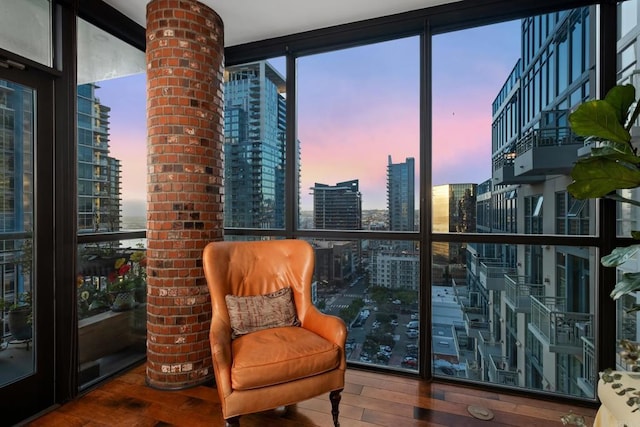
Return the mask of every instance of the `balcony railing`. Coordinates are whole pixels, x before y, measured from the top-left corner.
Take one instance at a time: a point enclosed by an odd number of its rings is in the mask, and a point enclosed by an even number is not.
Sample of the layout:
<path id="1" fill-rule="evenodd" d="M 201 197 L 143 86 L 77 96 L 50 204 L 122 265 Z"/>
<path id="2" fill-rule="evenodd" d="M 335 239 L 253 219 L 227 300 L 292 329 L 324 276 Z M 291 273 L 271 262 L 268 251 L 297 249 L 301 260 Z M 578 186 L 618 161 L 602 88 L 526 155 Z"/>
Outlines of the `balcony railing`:
<path id="1" fill-rule="evenodd" d="M 489 380 L 494 383 L 512 386 L 518 386 L 518 373 L 515 367 L 510 366 L 508 358 L 494 355 L 489 355 Z"/>
<path id="2" fill-rule="evenodd" d="M 559 353 L 580 354 L 582 351 L 582 337 L 591 335 L 591 326 L 593 323 L 593 315 L 589 313 L 569 312 L 566 309 L 566 299 L 558 297 L 539 297 L 531 296 L 531 322 L 529 326 L 530 331 L 541 341 L 549 345 L 550 351 Z"/>
<path id="3" fill-rule="evenodd" d="M 488 262 L 484 261 L 480 263 L 479 278 L 480 282 L 487 290 L 502 291 L 505 289 L 505 275 L 516 275 L 516 269 L 507 265 L 502 262 Z"/>
<path id="4" fill-rule="evenodd" d="M 488 331 L 479 331 L 478 338 L 478 349 L 483 360 L 487 362 L 491 356 L 502 356 L 502 344 L 494 339 L 494 336 Z"/>
<path id="5" fill-rule="evenodd" d="M 477 339 L 479 332 L 488 331 L 489 323 L 484 315 L 476 313 L 463 313 L 463 318 L 466 332 L 468 336 Z"/>
<path id="6" fill-rule="evenodd" d="M 536 129 L 523 136 L 516 144 L 516 155 L 513 168 L 515 177 L 519 178 L 563 173 L 569 173 L 577 157 L 578 149 L 582 147 L 583 140 L 572 133 L 569 127 Z"/>
<path id="7" fill-rule="evenodd" d="M 596 368 L 595 349 L 593 338 L 584 336 L 581 338 L 583 346 L 582 369 L 582 375 L 576 380 L 579 387 L 587 397 L 594 397 L 595 389 L 598 380 L 598 376 Z"/>
<path id="8" fill-rule="evenodd" d="M 529 282 L 527 277 L 523 276 L 505 275 L 505 303 L 510 306 L 513 311 L 529 313 L 531 310 L 531 296 L 542 297 L 545 291 L 543 284 L 534 284 Z"/>
<path id="9" fill-rule="evenodd" d="M 536 147 L 562 146 L 569 145 L 573 145 L 580 146 L 584 145 L 584 139 L 573 134 L 569 127 L 560 127 L 554 128 L 537 129 L 527 134 L 516 142 L 516 151 L 517 155 L 521 155 L 526 152 Z"/>
<path id="10" fill-rule="evenodd" d="M 145 358 L 146 322 L 146 261 L 144 255 L 146 244 L 145 231 L 129 231 L 125 232 L 78 234 L 78 274 L 77 293 L 79 382 L 82 389 L 105 377 Z M 117 296 L 116 288 L 129 297 L 123 305 Z M 124 262 L 130 267 L 122 269 Z"/>

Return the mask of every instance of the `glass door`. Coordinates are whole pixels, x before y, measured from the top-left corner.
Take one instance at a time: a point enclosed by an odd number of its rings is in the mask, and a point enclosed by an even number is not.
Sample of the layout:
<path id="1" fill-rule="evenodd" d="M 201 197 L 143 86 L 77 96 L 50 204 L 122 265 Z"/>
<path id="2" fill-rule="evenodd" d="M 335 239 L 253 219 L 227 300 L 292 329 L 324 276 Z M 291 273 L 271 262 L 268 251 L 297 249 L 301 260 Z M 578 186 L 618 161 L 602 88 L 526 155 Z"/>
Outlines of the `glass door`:
<path id="1" fill-rule="evenodd" d="M 3 411 L 3 422 L 12 424 L 51 405 L 54 397 L 53 386 L 53 299 L 53 271 L 51 259 L 53 251 L 53 225 L 52 204 L 53 196 L 52 161 L 53 157 L 52 94 L 52 78 L 17 62 L 0 58 L 0 335 L 0 400 L 10 402 Z"/>

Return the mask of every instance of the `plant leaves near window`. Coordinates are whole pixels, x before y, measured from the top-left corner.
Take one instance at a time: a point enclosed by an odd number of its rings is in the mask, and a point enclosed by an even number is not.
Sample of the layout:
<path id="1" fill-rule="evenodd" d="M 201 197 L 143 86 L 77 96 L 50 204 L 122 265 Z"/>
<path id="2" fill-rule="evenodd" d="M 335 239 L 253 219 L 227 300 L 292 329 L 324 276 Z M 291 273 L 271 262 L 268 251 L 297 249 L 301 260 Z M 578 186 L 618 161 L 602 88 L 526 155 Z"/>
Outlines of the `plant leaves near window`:
<path id="1" fill-rule="evenodd" d="M 621 296 L 640 291 L 640 273 L 624 273 L 621 280 L 616 284 L 610 295 L 614 300 L 620 298 Z M 627 312 L 635 311 L 632 309 Z"/>
<path id="2" fill-rule="evenodd" d="M 576 163 L 572 171 L 571 175 L 574 180 L 567 188 L 574 197 L 580 199 L 602 197 L 615 190 L 621 188 L 634 188 L 640 185 L 640 170 L 633 166 L 610 158 L 600 156 L 598 157 L 592 157 Z"/>
<path id="3" fill-rule="evenodd" d="M 624 143 L 628 142 L 631 138 L 629 133 L 618 120 L 616 109 L 607 103 L 596 100 L 585 102 L 573 113 L 569 116 L 569 121 L 575 133 L 581 136 L 593 136 L 607 140 Z"/>
<path id="4" fill-rule="evenodd" d="M 637 244 L 626 247 L 620 247 L 616 248 L 608 255 L 602 257 L 601 260 L 602 265 L 606 267 L 613 267 L 618 266 L 624 263 L 633 257 L 640 249 L 640 245 Z"/>
<path id="5" fill-rule="evenodd" d="M 601 139 L 623 143 L 628 143 L 631 139 L 631 135 L 624 125 L 627 120 L 628 110 L 635 100 L 635 88 L 631 85 L 619 85 L 611 89 L 607 94 L 603 100 L 598 100 L 588 101 L 580 105 L 569 117 L 569 121 L 572 129 L 577 135 L 601 138 Z"/>
<path id="6" fill-rule="evenodd" d="M 626 85 L 618 85 L 612 88 L 605 96 L 604 100 L 615 109 L 618 122 L 622 124 L 627 122 L 629 110 L 632 105 L 635 101 L 635 89 L 633 85 L 628 84 Z"/>

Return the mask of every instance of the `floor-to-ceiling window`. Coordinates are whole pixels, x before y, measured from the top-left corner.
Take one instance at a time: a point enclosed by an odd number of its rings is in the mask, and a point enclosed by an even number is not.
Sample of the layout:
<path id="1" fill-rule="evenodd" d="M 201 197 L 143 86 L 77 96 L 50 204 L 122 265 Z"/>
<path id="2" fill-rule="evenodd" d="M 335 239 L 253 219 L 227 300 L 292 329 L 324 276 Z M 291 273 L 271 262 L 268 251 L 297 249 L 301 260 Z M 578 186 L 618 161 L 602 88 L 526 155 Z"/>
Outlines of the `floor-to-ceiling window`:
<path id="1" fill-rule="evenodd" d="M 146 109 L 145 56 L 143 52 L 83 20 L 78 19 L 77 126 L 77 227 L 78 233 L 77 278 L 78 364 L 80 386 L 85 387 L 145 357 L 146 323 L 146 245 L 143 232 L 131 233 L 146 228 Z"/>
<path id="2" fill-rule="evenodd" d="M 286 62 L 281 58 L 228 66 L 225 75 L 225 224 L 227 228 L 284 229 L 286 221 L 284 203 L 288 196 L 297 209 L 297 217 L 292 221 L 297 229 L 311 232 L 307 238 L 316 250 L 316 267 L 313 286 L 314 303 L 323 311 L 340 317 L 349 325 L 348 360 L 357 364 L 375 364 L 416 371 L 418 367 L 418 322 L 419 256 L 417 237 L 419 212 L 417 208 L 419 168 L 417 164 L 419 141 L 419 39 L 414 37 L 333 52 L 299 57 L 296 62 L 297 133 L 292 151 L 286 152 Z M 288 167 L 293 169 L 294 189 L 286 188 L 283 174 Z M 346 235 L 366 230 L 378 234 L 376 238 L 361 239 Z M 400 240 L 391 232 L 403 232 L 413 235 L 412 239 Z"/>
<path id="3" fill-rule="evenodd" d="M 285 221 L 284 233 L 231 229 L 226 238 L 282 236 L 304 238 L 315 244 L 318 263 L 314 280 L 314 300 L 322 310 L 340 316 L 349 325 L 348 360 L 353 365 L 373 365 L 425 374 L 425 367 L 433 376 L 594 400 L 597 362 L 596 333 L 598 251 L 593 245 L 597 225 L 596 201 L 577 201 L 566 192 L 572 166 L 585 142 L 571 133 L 567 119 L 572 108 L 596 95 L 596 7 L 540 13 L 511 21 L 461 30 L 425 32 L 423 37 L 402 37 L 352 48 L 297 54 L 294 44 L 288 45 L 291 94 L 287 93 L 288 118 L 295 117 L 295 137 L 287 133 L 287 143 L 295 145 L 295 165 L 285 177 L 296 185 L 284 212 L 297 214 L 293 221 Z M 407 191 L 413 192 L 415 205 L 408 204 Z M 379 155 L 381 145 L 388 153 Z"/>
<path id="4" fill-rule="evenodd" d="M 474 215 L 478 204 L 457 200 L 446 219 L 452 224 L 445 232 L 463 234 L 473 232 L 491 234 L 496 241 L 493 245 L 460 244 L 468 261 L 463 274 L 450 287 L 459 302 L 459 323 L 447 328 L 465 344 L 450 355 L 439 353 L 434 343 L 433 368 L 436 375 L 458 375 L 472 380 L 588 398 L 595 397 L 595 372 L 584 365 L 584 354 L 594 349 L 594 269 L 595 249 L 576 241 L 561 245 L 529 244 L 511 237 L 531 235 L 594 235 L 595 225 L 588 214 L 592 202 L 578 203 L 566 195 L 566 186 L 572 182 L 569 173 L 583 142 L 572 134 L 567 122 L 568 110 L 586 98 L 595 96 L 589 92 L 594 76 L 588 72 L 594 48 L 587 29 L 593 25 L 593 9 L 583 8 L 529 17 L 514 21 L 438 35 L 433 38 L 433 169 L 434 195 L 438 184 L 477 186 L 482 184 L 482 195 L 469 190 L 469 195 L 489 202 L 482 204 L 486 215 L 495 217 L 492 223 L 472 221 L 467 229 L 459 227 L 460 215 Z M 433 308 L 433 324 L 437 322 L 437 311 Z M 434 213 L 434 233 L 439 219 Z M 443 208 L 434 202 L 434 210 Z"/>

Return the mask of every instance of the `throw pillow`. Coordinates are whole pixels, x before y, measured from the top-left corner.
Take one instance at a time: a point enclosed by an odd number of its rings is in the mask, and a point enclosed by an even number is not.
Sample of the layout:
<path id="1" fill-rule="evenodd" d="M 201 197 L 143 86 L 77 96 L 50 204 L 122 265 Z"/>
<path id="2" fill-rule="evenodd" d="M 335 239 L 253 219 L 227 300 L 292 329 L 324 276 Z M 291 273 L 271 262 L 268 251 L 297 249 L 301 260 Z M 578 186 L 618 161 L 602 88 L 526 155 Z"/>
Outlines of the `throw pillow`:
<path id="1" fill-rule="evenodd" d="M 293 301 L 291 288 L 287 287 L 269 294 L 253 296 L 240 296 L 226 295 L 225 298 L 229 314 L 232 331 L 232 339 L 256 331 L 269 328 L 288 326 L 299 326 L 300 324 L 296 313 L 295 306 Z"/>

